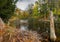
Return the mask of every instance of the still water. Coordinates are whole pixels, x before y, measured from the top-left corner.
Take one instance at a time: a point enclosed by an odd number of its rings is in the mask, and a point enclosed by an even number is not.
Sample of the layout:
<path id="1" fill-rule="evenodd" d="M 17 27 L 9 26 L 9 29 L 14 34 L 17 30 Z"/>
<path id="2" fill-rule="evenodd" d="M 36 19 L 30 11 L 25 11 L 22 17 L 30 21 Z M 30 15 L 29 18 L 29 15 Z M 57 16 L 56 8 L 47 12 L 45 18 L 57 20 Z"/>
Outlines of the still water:
<path id="1" fill-rule="evenodd" d="M 29 20 L 20 20 L 20 29 L 23 30 L 28 30 L 28 23 L 27 25 L 28 21 Z"/>

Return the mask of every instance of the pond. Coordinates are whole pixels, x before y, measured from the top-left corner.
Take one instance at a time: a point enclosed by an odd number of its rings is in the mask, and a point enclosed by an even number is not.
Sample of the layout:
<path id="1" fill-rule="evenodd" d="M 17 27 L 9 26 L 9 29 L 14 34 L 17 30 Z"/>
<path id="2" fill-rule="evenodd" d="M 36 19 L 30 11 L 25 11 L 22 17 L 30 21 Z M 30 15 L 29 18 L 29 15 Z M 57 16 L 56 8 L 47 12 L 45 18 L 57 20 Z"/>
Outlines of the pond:
<path id="1" fill-rule="evenodd" d="M 20 20 L 20 29 L 23 30 L 28 30 L 28 20 Z"/>

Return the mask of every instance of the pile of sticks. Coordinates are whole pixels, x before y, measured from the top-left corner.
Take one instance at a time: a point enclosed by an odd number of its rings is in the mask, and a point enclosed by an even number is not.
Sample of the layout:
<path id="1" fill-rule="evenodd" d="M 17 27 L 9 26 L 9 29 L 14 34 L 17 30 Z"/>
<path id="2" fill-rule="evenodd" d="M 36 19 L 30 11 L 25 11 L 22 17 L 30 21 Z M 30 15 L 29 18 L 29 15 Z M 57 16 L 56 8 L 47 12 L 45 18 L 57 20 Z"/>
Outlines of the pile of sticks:
<path id="1" fill-rule="evenodd" d="M 40 35 L 36 32 L 30 31 L 23 31 L 15 29 L 16 30 L 12 29 L 8 29 L 4 31 L 4 32 L 0 37 L 0 42 L 41 42 L 41 37 L 38 36 Z"/>

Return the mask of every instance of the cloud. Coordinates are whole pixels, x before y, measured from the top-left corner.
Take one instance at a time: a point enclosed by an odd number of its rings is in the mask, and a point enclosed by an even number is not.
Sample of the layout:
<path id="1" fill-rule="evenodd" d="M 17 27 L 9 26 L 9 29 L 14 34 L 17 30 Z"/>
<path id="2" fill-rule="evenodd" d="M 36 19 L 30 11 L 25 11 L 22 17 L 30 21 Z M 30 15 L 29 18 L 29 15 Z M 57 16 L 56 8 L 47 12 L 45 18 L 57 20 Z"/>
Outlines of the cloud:
<path id="1" fill-rule="evenodd" d="M 25 10 L 28 5 L 28 3 L 24 2 L 19 2 L 16 4 L 19 9 L 24 10 Z"/>
<path id="2" fill-rule="evenodd" d="M 37 0 L 18 0 L 21 2 L 35 2 Z"/>
<path id="3" fill-rule="evenodd" d="M 16 5 L 19 9 L 24 10 L 26 9 L 28 5 L 35 2 L 37 0 L 19 0 Z"/>

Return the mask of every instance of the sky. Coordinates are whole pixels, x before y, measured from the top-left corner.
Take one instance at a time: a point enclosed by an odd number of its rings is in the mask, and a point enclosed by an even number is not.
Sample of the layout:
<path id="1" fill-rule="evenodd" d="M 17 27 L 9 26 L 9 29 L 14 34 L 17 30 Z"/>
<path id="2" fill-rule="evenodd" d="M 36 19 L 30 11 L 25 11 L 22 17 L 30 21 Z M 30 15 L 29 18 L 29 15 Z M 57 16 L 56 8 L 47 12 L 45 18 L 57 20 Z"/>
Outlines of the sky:
<path id="1" fill-rule="evenodd" d="M 34 3 L 36 3 L 34 2 L 38 0 L 19 0 L 16 5 L 17 7 L 18 8 L 22 10 L 25 10 L 28 6 L 29 4 Z"/>

